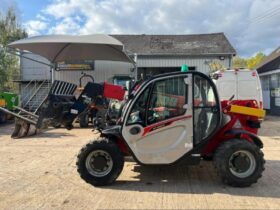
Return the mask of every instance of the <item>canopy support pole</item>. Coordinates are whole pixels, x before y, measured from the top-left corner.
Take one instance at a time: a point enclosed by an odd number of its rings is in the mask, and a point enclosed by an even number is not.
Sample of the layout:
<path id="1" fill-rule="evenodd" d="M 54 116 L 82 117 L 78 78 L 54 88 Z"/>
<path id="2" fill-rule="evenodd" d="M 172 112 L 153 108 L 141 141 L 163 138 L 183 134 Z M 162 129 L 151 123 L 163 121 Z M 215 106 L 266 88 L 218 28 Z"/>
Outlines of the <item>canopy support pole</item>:
<path id="1" fill-rule="evenodd" d="M 53 85 L 54 79 L 54 67 L 51 67 L 50 71 L 51 77 L 51 82 Z"/>

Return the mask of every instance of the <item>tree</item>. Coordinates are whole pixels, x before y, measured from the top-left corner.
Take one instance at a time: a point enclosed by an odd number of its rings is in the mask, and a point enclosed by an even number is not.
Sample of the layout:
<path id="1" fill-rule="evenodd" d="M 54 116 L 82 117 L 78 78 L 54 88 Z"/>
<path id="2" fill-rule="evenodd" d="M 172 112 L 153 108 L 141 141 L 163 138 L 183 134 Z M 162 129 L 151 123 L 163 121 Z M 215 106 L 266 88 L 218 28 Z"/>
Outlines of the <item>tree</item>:
<path id="1" fill-rule="evenodd" d="M 256 68 L 256 67 L 259 63 L 263 61 L 263 60 L 266 56 L 264 53 L 260 52 L 259 52 L 254 56 L 252 57 L 247 60 L 247 68 L 252 69 Z"/>
<path id="2" fill-rule="evenodd" d="M 245 68 L 252 69 L 256 68 L 256 67 L 259 63 L 263 61 L 263 59 L 267 56 L 264 53 L 260 52 L 259 51 L 256 55 L 250 58 L 243 58 L 239 56 L 234 57 L 233 60 L 233 67 L 236 68 Z"/>
<path id="3" fill-rule="evenodd" d="M 241 56 L 235 56 L 233 59 L 233 68 L 246 68 L 247 66 L 247 60 L 244 58 L 239 57 Z"/>
<path id="4" fill-rule="evenodd" d="M 211 73 L 216 71 L 225 69 L 225 66 L 220 62 L 216 60 L 214 60 L 207 62 L 207 63 L 210 69 L 210 73 Z"/>
<path id="5" fill-rule="evenodd" d="M 5 91 L 16 91 L 17 87 L 18 86 L 14 83 L 12 81 L 15 75 L 19 75 L 19 59 L 17 56 L 7 53 L 5 49 L 8 44 L 13 41 L 27 37 L 27 34 L 24 29 L 22 29 L 20 25 L 16 16 L 15 10 L 13 8 L 9 8 L 6 14 L 4 15 L 3 16 L 0 12 L 0 92 Z"/>

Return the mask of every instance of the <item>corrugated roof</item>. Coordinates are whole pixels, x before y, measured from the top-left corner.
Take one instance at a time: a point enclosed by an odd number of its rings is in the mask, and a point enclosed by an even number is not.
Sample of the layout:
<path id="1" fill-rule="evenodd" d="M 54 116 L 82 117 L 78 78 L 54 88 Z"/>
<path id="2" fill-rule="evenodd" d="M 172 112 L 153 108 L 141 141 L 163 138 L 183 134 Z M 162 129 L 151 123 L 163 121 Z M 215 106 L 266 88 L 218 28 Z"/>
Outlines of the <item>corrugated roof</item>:
<path id="1" fill-rule="evenodd" d="M 139 54 L 148 55 L 154 54 L 155 55 L 159 54 L 172 55 L 176 54 L 187 55 L 192 55 L 215 54 L 231 54 L 235 56 L 236 52 L 224 34 L 225 33 L 215 33 L 211 34 L 204 34 L 182 35 L 125 35 L 111 35 L 123 43 L 128 53 L 135 53 Z"/>
<path id="2" fill-rule="evenodd" d="M 279 69 L 280 67 L 280 47 L 279 47 L 270 54 L 258 65 L 257 65 L 256 69 L 257 69 L 259 73 L 267 72 L 272 70 Z"/>

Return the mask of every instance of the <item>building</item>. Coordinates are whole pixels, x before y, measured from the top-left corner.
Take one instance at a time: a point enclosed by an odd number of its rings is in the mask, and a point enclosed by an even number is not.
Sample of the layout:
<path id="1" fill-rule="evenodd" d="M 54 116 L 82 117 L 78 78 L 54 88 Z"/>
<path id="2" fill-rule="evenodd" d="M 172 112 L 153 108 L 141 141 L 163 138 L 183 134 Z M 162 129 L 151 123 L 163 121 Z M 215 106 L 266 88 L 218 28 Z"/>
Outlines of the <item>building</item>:
<path id="1" fill-rule="evenodd" d="M 263 95 L 264 108 L 268 110 L 268 114 L 269 113 L 273 115 L 279 115 L 280 117 L 280 47 L 279 47 L 275 50 L 269 55 L 257 66 L 257 70 L 261 80 Z"/>
<path id="2" fill-rule="evenodd" d="M 23 102 L 28 108 L 28 104 L 33 100 L 26 96 L 25 92 L 31 93 L 31 87 L 38 92 L 41 90 L 40 85 L 46 88 L 52 76 L 54 80 L 62 80 L 78 84 L 82 72 L 93 76 L 96 82 L 101 82 L 106 81 L 115 76 L 128 76 L 138 78 L 156 74 L 176 71 L 180 71 L 180 67 L 184 64 L 188 65 L 190 70 L 195 70 L 200 71 L 206 74 L 218 67 L 231 68 L 232 58 L 237 53 L 223 33 L 214 33 L 212 34 L 178 35 L 111 35 L 123 43 L 127 54 L 133 58 L 136 62 L 136 69 L 133 65 L 121 62 L 101 61 L 95 61 L 90 69 L 79 69 L 59 68 L 59 71 L 55 71 L 51 75 L 49 64 L 46 60 L 30 53 L 24 53 L 21 62 L 21 68 L 22 92 L 23 98 L 27 98 Z M 34 61 L 24 58 L 25 57 L 31 58 L 43 62 L 35 64 Z M 41 101 L 42 96 L 35 100 L 36 94 L 31 94 L 35 101 Z M 32 107 L 37 107 L 38 103 L 34 101 Z M 39 83 L 39 86 L 33 87 L 35 83 Z M 45 91 L 40 95 L 45 95 Z M 83 82 L 86 83 L 88 79 Z M 41 63 L 46 63 L 46 65 Z"/>

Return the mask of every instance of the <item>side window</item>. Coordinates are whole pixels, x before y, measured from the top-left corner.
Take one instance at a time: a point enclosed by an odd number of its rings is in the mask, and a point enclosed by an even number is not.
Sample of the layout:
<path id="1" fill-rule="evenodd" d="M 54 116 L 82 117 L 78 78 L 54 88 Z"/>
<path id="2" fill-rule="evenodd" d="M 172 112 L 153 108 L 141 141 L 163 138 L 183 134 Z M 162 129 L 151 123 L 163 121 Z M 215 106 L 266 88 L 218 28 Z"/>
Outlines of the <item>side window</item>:
<path id="1" fill-rule="evenodd" d="M 136 124 L 134 123 L 139 123 L 145 125 L 146 117 L 146 108 L 147 106 L 150 89 L 150 87 L 149 87 L 145 89 L 138 98 L 136 102 L 134 104 L 131 110 L 128 118 L 127 125 Z"/>
<path id="2" fill-rule="evenodd" d="M 204 107 L 215 106 L 216 104 L 215 96 L 214 95 L 213 88 L 207 80 L 199 76 L 195 76 L 194 79 L 194 107 Z"/>
<path id="3" fill-rule="evenodd" d="M 156 81 L 154 84 L 151 96 L 149 102 L 147 113 L 147 125 L 152 124 L 158 122 L 174 117 L 179 116 L 184 114 L 186 110 L 183 106 L 187 103 L 187 86 L 184 82 L 184 77 L 174 77 L 176 78 L 171 78 L 163 80 Z"/>
<path id="4" fill-rule="evenodd" d="M 213 132 L 217 125 L 218 121 L 219 111 L 219 107 L 218 105 L 215 97 L 213 88 L 208 80 L 200 76 L 195 75 L 193 80 L 194 90 L 193 106 L 194 110 L 194 124 L 195 140 L 195 144 L 197 144 L 201 141 L 205 139 Z"/>

